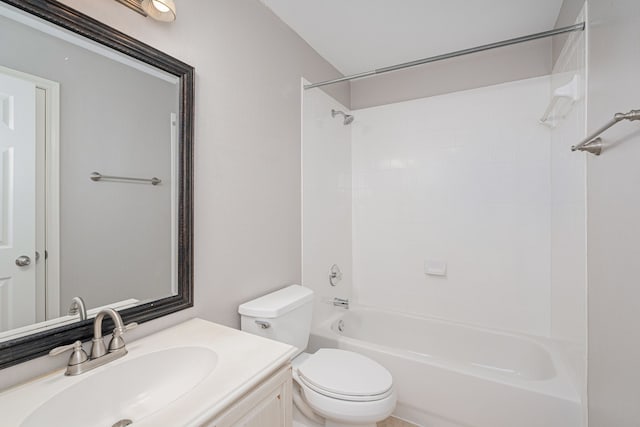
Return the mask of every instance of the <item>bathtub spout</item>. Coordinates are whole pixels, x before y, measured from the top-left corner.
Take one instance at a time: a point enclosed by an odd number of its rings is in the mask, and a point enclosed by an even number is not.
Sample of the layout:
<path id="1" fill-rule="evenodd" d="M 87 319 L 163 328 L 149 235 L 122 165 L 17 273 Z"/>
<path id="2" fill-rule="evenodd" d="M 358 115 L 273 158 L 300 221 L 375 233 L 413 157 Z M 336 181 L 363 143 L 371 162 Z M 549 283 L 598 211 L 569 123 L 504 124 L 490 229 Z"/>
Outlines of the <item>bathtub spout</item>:
<path id="1" fill-rule="evenodd" d="M 349 300 L 347 299 L 337 298 L 337 297 L 333 299 L 333 305 L 337 307 L 340 307 L 345 309 L 349 309 Z"/>

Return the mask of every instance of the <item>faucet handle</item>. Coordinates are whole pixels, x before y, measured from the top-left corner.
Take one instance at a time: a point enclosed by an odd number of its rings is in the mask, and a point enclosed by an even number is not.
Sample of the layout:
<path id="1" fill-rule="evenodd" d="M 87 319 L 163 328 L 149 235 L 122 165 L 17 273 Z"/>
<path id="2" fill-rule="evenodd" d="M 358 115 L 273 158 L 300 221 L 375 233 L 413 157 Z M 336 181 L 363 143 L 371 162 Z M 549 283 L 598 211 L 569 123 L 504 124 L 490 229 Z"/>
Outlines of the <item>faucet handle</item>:
<path id="1" fill-rule="evenodd" d="M 136 322 L 133 322 L 126 325 L 121 328 L 116 327 L 113 331 L 113 336 L 115 337 L 119 337 L 123 335 L 124 333 L 136 328 L 136 327 L 140 325 Z"/>
<path id="2" fill-rule="evenodd" d="M 72 349 L 76 349 L 79 344 L 81 347 L 81 342 L 79 341 L 74 342 L 74 343 L 62 346 L 57 347 L 51 350 L 49 353 L 50 356 L 56 356 L 65 352 Z"/>
<path id="3" fill-rule="evenodd" d="M 68 362 L 68 366 L 77 365 L 84 362 L 88 360 L 88 356 L 82 347 L 82 342 L 78 340 L 72 344 L 57 347 L 51 350 L 49 353 L 50 356 L 56 356 L 65 352 L 72 349 L 72 352 Z"/>
<path id="4" fill-rule="evenodd" d="M 113 331 L 112 338 L 109 344 L 109 353 L 125 347 L 125 344 L 122 335 L 126 332 L 131 330 L 137 327 L 139 323 L 133 322 L 128 324 L 121 328 L 116 327 Z"/>

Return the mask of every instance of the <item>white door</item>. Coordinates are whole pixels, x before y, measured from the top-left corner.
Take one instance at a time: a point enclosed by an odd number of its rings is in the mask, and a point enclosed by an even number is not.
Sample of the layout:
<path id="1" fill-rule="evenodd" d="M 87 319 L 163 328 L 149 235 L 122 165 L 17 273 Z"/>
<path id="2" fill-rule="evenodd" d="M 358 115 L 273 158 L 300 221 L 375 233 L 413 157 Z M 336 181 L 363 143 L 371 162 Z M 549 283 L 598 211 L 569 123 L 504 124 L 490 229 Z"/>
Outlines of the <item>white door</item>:
<path id="1" fill-rule="evenodd" d="M 36 84 L 0 73 L 0 332 L 36 322 L 35 213 L 36 206 L 35 177 Z"/>

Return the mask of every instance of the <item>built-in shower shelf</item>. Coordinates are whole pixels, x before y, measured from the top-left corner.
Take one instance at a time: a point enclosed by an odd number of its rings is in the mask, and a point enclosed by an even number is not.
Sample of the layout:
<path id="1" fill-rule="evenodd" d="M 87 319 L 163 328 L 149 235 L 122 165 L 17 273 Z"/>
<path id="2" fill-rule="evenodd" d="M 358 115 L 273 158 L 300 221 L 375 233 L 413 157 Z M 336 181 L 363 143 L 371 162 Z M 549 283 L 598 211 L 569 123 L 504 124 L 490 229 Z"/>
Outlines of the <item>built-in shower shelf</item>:
<path id="1" fill-rule="evenodd" d="M 579 100 L 579 83 L 580 79 L 578 75 L 574 75 L 570 82 L 555 89 L 548 106 L 540 120 L 540 123 L 553 128 L 557 125 L 559 121 L 565 117 L 571 111 L 571 107 Z M 565 102 L 560 102 L 561 100 L 565 100 Z"/>

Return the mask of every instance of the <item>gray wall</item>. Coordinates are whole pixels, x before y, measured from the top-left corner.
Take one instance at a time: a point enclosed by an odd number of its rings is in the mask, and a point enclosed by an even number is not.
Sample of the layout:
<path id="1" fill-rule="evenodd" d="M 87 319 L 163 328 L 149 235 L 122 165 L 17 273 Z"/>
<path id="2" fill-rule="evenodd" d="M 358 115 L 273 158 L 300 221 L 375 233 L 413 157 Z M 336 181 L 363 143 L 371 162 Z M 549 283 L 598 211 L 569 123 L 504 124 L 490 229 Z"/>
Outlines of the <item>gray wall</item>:
<path id="1" fill-rule="evenodd" d="M 610 129 L 602 136 L 609 146 L 600 157 L 587 156 L 588 242 L 588 386 L 589 427 L 637 427 L 640 422 L 640 266 L 638 260 L 640 236 L 640 193 L 637 188 L 640 181 L 640 124 L 624 122 Z M 589 35 L 588 130 L 593 131 L 609 120 L 615 112 L 640 108 L 640 87 L 637 83 L 640 66 L 640 3 L 636 0 L 591 0 L 589 4 Z"/>
<path id="2" fill-rule="evenodd" d="M 545 75 L 551 73 L 551 40 L 545 39 L 465 56 L 364 79 L 351 82 L 351 106 L 352 110 L 465 90 Z"/>
<path id="3" fill-rule="evenodd" d="M 178 87 L 174 84 L 0 16 L 0 40 L 12 48 L 0 49 L 0 65 L 55 81 L 60 83 L 60 286 L 61 313 L 65 313 L 73 296 L 82 296 L 90 308 L 129 298 L 147 300 L 169 295 L 171 291 L 171 208 L 171 140 L 170 113 L 178 110 Z M 95 183 L 88 178 L 93 170 L 108 175 L 148 177 L 157 176 L 164 181 L 158 186 L 124 183 Z"/>
<path id="4" fill-rule="evenodd" d="M 142 325 L 128 335 L 132 340 L 196 316 L 238 328 L 237 305 L 244 301 L 301 279 L 301 160 L 300 156 L 301 112 L 300 84 L 302 75 L 311 81 L 340 77 L 339 73 L 257 0 L 193 0 L 177 2 L 178 18 L 173 24 L 164 24 L 147 19 L 113 1 L 64 0 L 68 4 L 196 67 L 195 192 L 195 307 Z M 64 365 L 65 355 L 55 358 L 41 358 L 1 371 L 0 388 Z M 340 85 L 327 90 L 343 104 L 350 105 L 348 85 Z"/>

